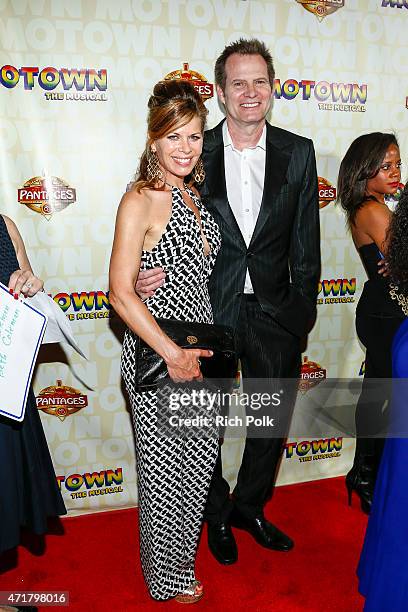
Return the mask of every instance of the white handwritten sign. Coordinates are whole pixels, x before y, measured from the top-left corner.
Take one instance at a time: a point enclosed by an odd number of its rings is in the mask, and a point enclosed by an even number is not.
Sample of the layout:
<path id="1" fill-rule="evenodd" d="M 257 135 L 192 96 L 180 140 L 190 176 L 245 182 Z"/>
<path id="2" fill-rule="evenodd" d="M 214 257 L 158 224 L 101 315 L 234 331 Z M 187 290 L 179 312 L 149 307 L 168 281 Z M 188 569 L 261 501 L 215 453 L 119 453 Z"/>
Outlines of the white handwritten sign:
<path id="1" fill-rule="evenodd" d="M 38 352 L 47 324 L 47 317 L 30 305 L 30 300 L 21 299 L 15 300 L 6 286 L 0 283 L 0 414 L 12 419 L 19 421 L 23 420 L 31 380 Z"/>

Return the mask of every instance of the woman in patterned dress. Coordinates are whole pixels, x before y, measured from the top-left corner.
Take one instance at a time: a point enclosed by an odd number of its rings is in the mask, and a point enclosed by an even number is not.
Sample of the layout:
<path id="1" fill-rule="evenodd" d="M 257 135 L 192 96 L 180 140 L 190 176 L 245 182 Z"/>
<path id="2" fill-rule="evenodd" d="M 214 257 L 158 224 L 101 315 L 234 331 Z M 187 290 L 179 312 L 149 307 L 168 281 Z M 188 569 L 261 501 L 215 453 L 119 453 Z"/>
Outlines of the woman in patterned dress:
<path id="1" fill-rule="evenodd" d="M 130 399 L 135 432 L 139 495 L 139 524 L 142 568 L 151 596 L 159 600 L 175 599 L 183 603 L 193 603 L 203 596 L 202 584 L 195 579 L 194 564 L 206 498 L 217 455 L 218 443 L 216 434 L 201 436 L 164 435 L 159 426 L 157 418 L 163 407 L 158 405 L 158 391 L 136 392 L 134 387 L 135 365 L 135 340 L 138 335 L 165 360 L 170 379 L 177 383 L 202 379 L 199 358 L 211 358 L 211 351 L 195 349 L 182 350 L 161 330 L 154 317 L 208 323 L 213 322 L 207 284 L 220 244 L 220 233 L 215 221 L 201 203 L 196 189 L 185 182 L 190 177 L 190 182 L 203 180 L 203 170 L 200 156 L 207 111 L 201 98 L 192 85 L 184 81 L 165 81 L 157 84 L 149 100 L 148 136 L 137 179 L 119 204 L 110 268 L 110 303 L 127 325 L 122 354 L 122 374 Z M 140 268 L 146 269 L 161 267 L 167 271 L 162 285 L 142 303 L 134 288 Z"/>

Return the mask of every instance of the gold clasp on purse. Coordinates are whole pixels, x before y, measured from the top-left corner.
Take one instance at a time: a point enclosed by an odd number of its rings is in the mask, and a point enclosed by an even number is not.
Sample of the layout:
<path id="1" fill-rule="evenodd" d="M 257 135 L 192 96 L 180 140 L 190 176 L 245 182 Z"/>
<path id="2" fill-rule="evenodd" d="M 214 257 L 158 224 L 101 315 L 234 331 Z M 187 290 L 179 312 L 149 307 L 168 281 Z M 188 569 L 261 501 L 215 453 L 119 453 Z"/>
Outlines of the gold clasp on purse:
<path id="1" fill-rule="evenodd" d="M 195 344 L 199 341 L 198 340 L 196 336 L 189 335 L 191 336 L 187 336 L 187 342 L 190 344 Z"/>

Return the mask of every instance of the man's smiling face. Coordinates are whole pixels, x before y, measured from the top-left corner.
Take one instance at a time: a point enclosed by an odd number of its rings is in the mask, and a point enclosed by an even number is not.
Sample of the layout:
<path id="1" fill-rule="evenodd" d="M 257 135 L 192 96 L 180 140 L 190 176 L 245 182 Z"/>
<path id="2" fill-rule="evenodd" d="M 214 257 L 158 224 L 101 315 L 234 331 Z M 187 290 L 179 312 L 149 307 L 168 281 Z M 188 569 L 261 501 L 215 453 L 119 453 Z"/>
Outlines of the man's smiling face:
<path id="1" fill-rule="evenodd" d="M 272 90 L 268 75 L 267 64 L 261 55 L 242 55 L 234 52 L 227 60 L 225 66 L 226 81 L 224 91 L 217 85 L 217 91 L 219 98 L 225 106 L 227 118 L 237 125 L 255 125 L 263 122 L 271 106 Z"/>

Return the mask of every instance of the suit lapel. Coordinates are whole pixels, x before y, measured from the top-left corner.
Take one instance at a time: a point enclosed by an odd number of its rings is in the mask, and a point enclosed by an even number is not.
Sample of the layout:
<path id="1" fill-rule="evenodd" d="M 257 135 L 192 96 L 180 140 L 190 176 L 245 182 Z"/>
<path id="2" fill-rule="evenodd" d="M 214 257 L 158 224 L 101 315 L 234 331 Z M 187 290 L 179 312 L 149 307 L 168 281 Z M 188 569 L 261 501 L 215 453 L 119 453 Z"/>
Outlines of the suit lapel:
<path id="1" fill-rule="evenodd" d="M 228 201 L 225 176 L 224 147 L 222 136 L 222 123 L 216 129 L 216 143 L 212 146 L 208 147 L 205 163 L 207 189 L 203 192 L 203 196 L 209 194 L 211 206 L 222 216 L 234 235 L 243 245 L 246 250 L 245 242 L 237 222 Z"/>
<path id="2" fill-rule="evenodd" d="M 290 159 L 290 151 L 285 150 L 283 143 L 274 142 L 271 126 L 267 123 L 266 153 L 264 186 L 261 206 L 249 247 L 249 249 L 261 232 L 266 220 L 273 210 L 275 197 L 285 183 L 287 183 L 286 175 Z"/>

